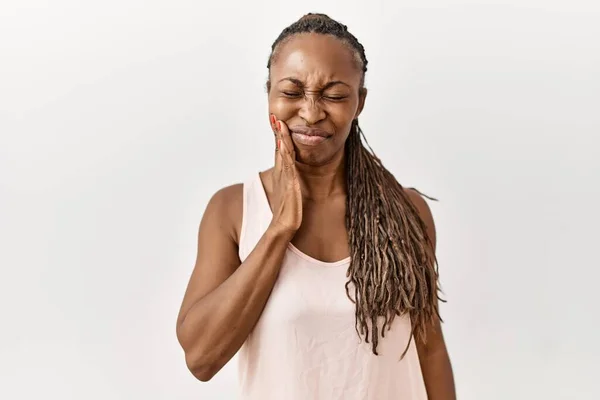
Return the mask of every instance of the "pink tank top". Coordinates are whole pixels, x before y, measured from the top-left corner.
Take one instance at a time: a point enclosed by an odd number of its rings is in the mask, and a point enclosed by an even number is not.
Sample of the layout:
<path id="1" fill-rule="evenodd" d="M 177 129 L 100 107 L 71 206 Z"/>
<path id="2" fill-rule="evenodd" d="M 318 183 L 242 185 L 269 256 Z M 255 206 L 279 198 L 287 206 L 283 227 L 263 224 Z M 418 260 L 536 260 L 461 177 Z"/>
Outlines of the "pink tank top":
<path id="1" fill-rule="evenodd" d="M 371 347 L 355 331 L 355 306 L 347 296 L 345 286 L 350 258 L 334 262 L 322 262 L 307 255 L 289 243 L 278 278 L 258 322 L 238 353 L 238 366 L 241 400 L 427 400 L 426 393 L 414 340 L 404 358 L 400 360 L 411 334 L 409 317 L 397 317 L 378 345 L 378 356 L 373 355 Z M 239 250 L 240 260 L 245 260 L 270 224 L 272 215 L 260 177 L 258 173 L 244 185 L 243 218 Z"/>

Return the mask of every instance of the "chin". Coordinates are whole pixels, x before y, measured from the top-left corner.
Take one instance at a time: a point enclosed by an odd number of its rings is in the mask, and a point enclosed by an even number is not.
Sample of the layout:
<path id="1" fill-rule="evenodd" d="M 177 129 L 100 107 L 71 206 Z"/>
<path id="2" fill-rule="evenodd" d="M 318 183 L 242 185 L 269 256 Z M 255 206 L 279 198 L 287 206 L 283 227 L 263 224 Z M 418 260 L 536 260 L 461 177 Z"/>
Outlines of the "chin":
<path id="1" fill-rule="evenodd" d="M 300 151 L 296 148 L 296 159 L 299 163 L 315 167 L 318 167 L 326 165 L 331 162 L 334 157 L 334 154 L 323 154 L 323 152 L 315 151 L 308 151 L 306 150 Z"/>

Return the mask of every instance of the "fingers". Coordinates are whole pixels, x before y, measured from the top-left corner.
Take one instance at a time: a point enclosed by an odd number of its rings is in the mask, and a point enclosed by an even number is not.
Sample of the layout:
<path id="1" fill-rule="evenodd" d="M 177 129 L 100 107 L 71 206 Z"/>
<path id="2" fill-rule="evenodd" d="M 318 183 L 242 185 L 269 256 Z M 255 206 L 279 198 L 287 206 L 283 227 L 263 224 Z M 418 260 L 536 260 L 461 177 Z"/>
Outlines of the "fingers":
<path id="1" fill-rule="evenodd" d="M 282 120 L 278 120 L 272 113 L 270 117 L 271 126 L 274 132 L 276 145 L 275 164 L 276 168 L 288 170 L 295 165 L 295 153 L 294 148 L 287 125 Z"/>
<path id="2" fill-rule="evenodd" d="M 274 138 L 276 150 L 277 150 L 277 126 L 277 119 L 275 115 L 274 114 L 270 114 L 269 117 L 270 124 L 272 131 L 274 135 Z"/>
<path id="3" fill-rule="evenodd" d="M 282 159 L 279 142 L 280 141 L 276 123 L 277 121 L 276 116 L 270 113 L 270 123 L 274 136 L 275 151 L 274 158 L 275 171 L 280 171 L 282 167 Z"/>
<path id="4" fill-rule="evenodd" d="M 281 140 L 282 140 L 291 156 L 292 160 L 296 161 L 295 160 L 295 151 L 288 127 L 283 121 L 279 120 L 277 122 L 277 128 L 281 135 Z"/>
<path id="5" fill-rule="evenodd" d="M 293 168 L 295 165 L 295 152 L 294 148 L 287 125 L 281 120 L 277 120 L 276 125 L 279 141 L 280 151 L 283 163 L 284 169 L 288 170 Z"/>

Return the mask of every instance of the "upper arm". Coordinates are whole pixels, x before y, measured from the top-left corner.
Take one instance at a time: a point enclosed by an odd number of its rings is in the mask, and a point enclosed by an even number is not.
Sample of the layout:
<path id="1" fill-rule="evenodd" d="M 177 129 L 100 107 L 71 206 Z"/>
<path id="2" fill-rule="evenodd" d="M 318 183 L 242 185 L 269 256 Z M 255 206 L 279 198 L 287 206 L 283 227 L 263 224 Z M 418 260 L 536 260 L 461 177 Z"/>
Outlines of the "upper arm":
<path id="1" fill-rule="evenodd" d="M 434 253 L 436 249 L 436 228 L 431 210 L 425 199 L 414 189 L 406 189 L 407 194 L 418 212 L 420 217 L 425 225 L 427 235 L 432 244 Z M 437 319 L 431 329 L 427 329 L 427 339 L 425 344 L 418 340 L 417 341 L 417 345 L 421 358 L 430 353 L 441 349 L 445 350 L 445 346 L 443 336 L 439 319 Z"/>
<path id="2" fill-rule="evenodd" d="M 426 331 L 426 340 L 424 342 L 417 337 L 415 341 L 422 373 L 428 396 L 431 399 L 456 399 L 455 389 L 451 364 L 448 352 L 442 330 L 440 318 L 436 318 L 434 322 Z M 407 193 L 415 206 L 426 228 L 426 233 L 432 244 L 434 253 L 436 246 L 436 232 L 433 217 L 430 209 L 427 203 L 420 193 L 413 189 L 407 189 Z"/>
<path id="3" fill-rule="evenodd" d="M 197 254 L 194 268 L 189 281 L 179 313 L 176 326 L 179 328 L 190 308 L 200 299 L 216 288 L 235 272 L 241 262 L 238 255 L 238 240 L 242 214 L 243 189 L 241 183 L 220 190 L 213 195 L 208 204 L 201 220 L 198 233 Z"/>

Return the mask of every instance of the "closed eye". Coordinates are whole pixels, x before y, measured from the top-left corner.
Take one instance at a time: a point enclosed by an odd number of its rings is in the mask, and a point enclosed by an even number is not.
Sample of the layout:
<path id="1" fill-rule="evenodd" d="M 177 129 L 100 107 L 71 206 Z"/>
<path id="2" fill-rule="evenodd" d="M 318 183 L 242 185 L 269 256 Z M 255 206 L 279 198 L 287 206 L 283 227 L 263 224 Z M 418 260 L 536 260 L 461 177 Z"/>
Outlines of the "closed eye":
<path id="1" fill-rule="evenodd" d="M 333 101 L 338 101 L 342 100 L 346 98 L 346 96 L 324 96 L 325 99 Z"/>
<path id="2" fill-rule="evenodd" d="M 284 91 L 282 92 L 286 97 L 295 98 L 301 96 L 301 93 L 297 92 L 292 92 Z"/>

